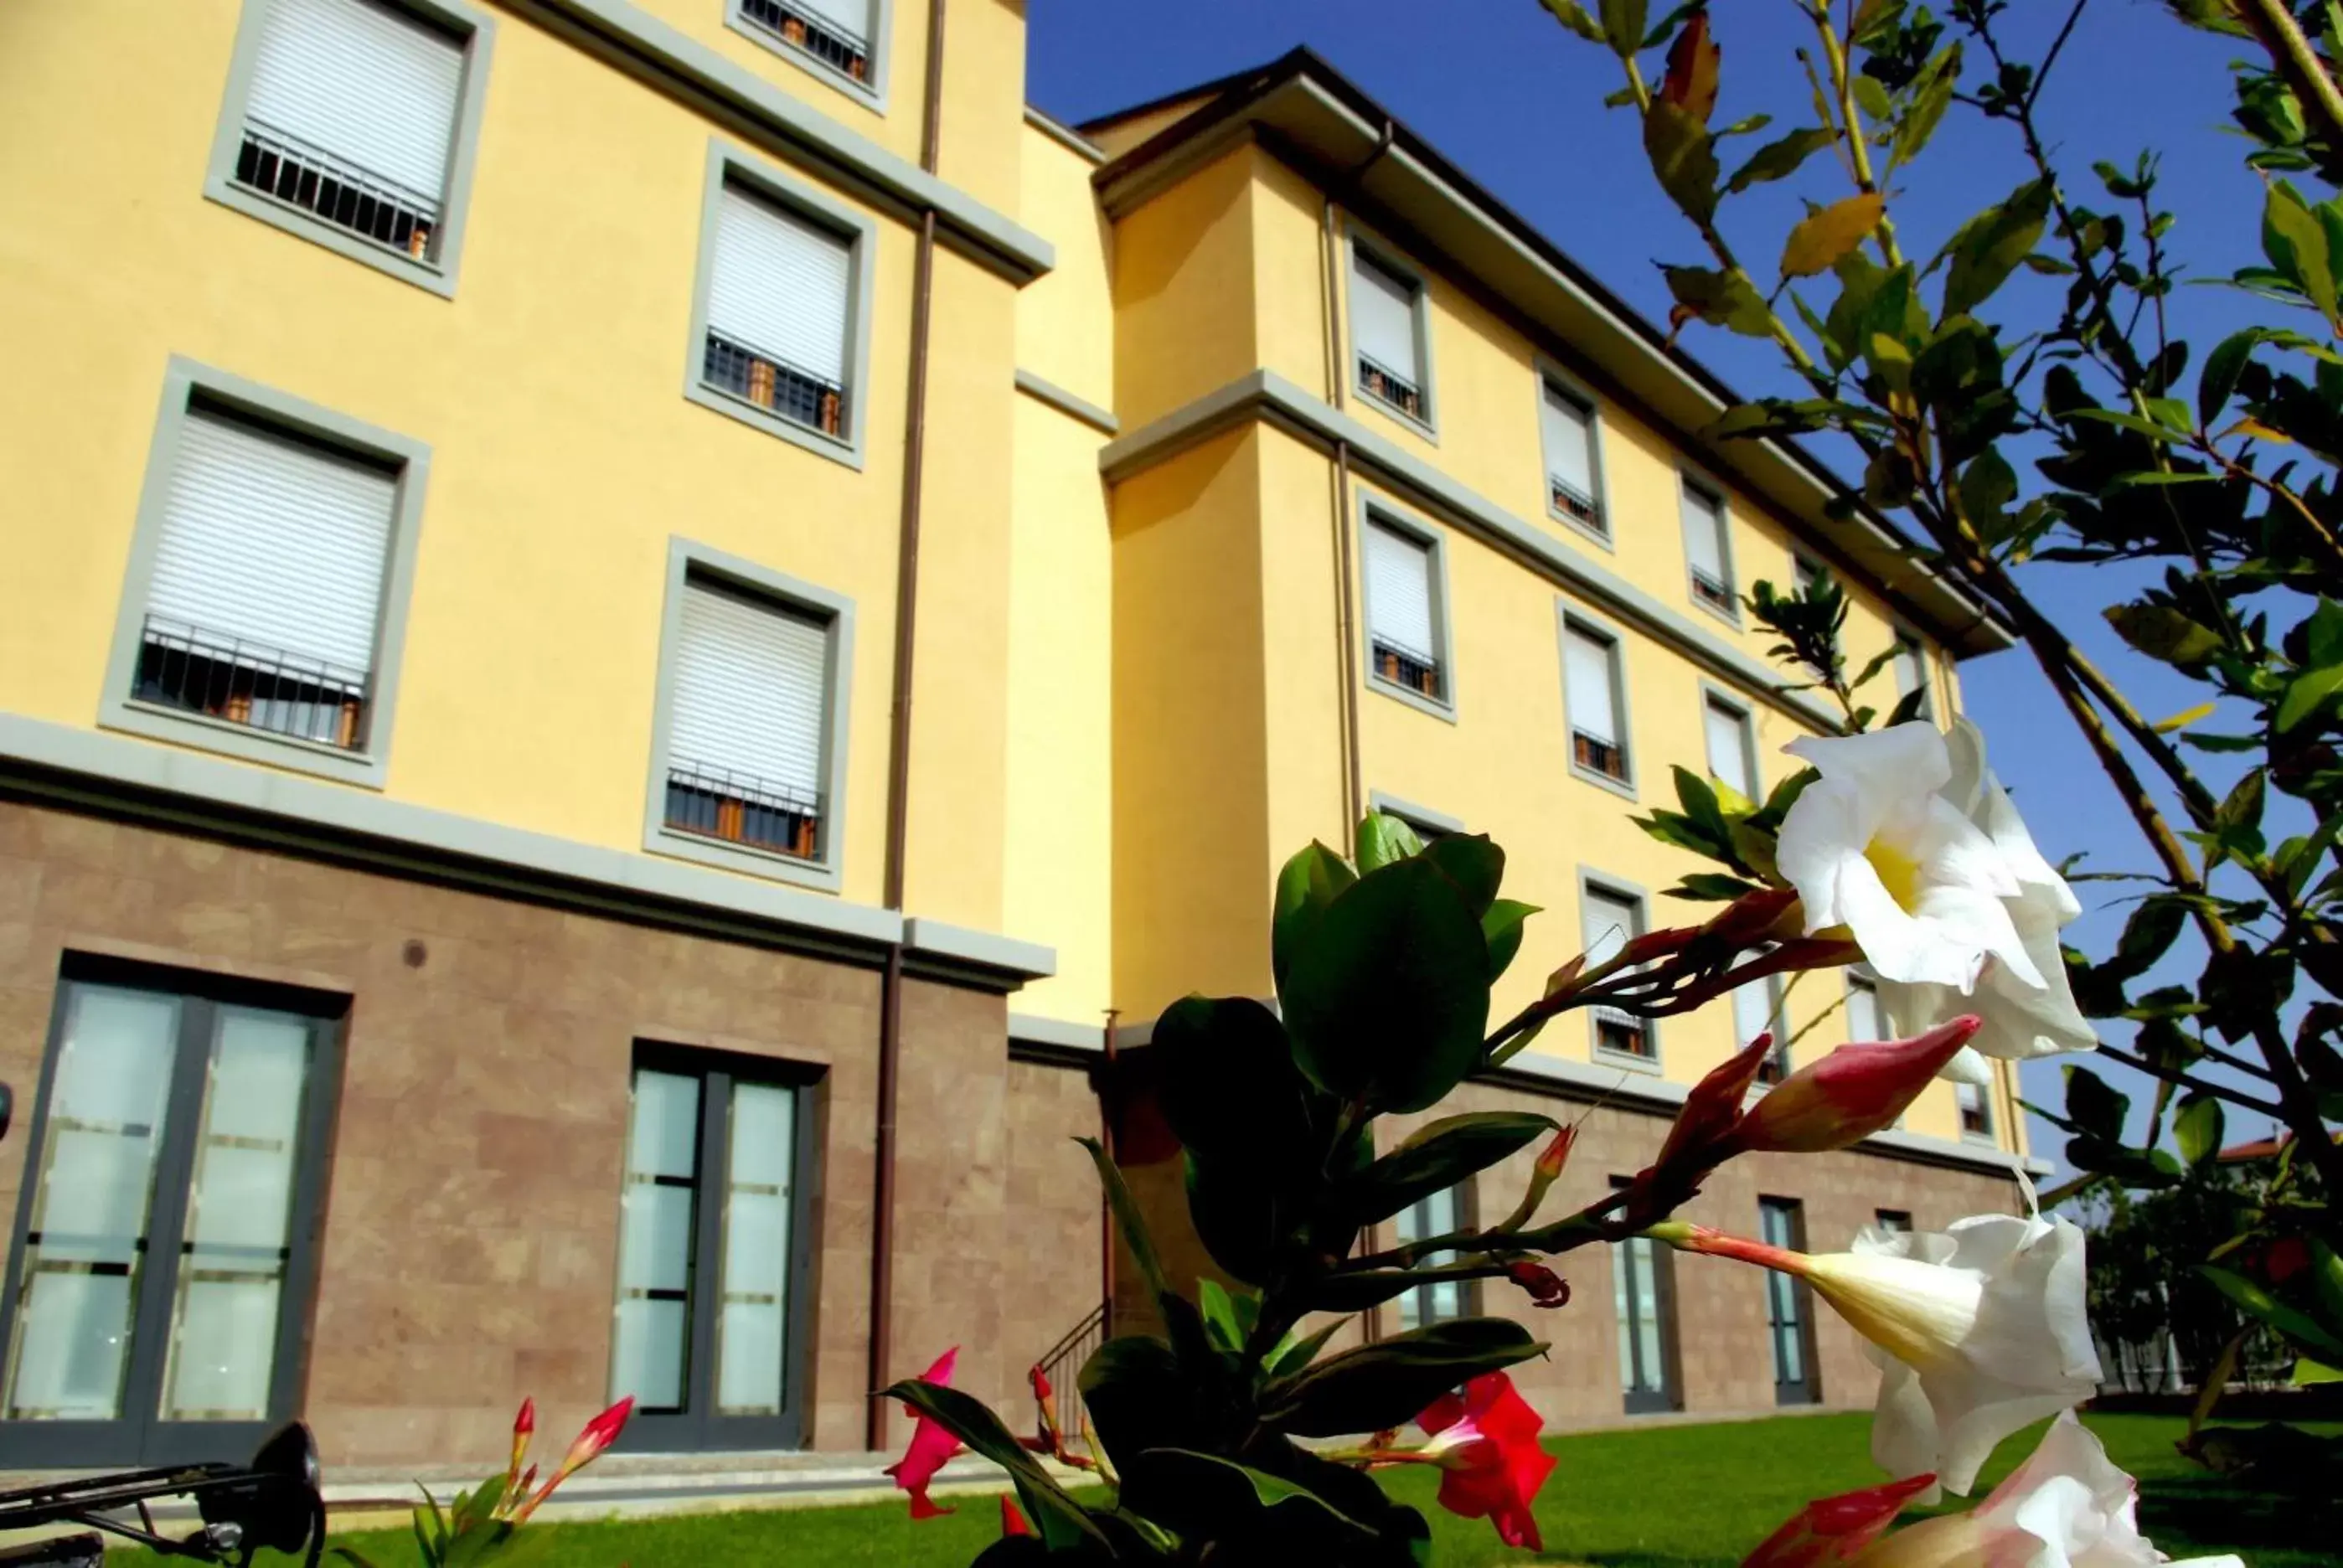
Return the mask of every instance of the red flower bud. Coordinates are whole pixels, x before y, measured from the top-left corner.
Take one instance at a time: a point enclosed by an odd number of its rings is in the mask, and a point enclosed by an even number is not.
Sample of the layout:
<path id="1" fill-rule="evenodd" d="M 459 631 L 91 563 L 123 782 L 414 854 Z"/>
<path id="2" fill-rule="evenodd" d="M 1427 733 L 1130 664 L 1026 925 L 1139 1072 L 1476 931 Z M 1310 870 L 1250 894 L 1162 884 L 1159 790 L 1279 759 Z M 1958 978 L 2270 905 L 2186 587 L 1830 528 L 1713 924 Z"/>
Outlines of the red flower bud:
<path id="1" fill-rule="evenodd" d="M 1559 1178 L 1564 1170 L 1576 1137 L 1576 1127 L 1563 1127 L 1538 1156 L 1534 1169 L 1536 1177 L 1549 1182 Z"/>
<path id="2" fill-rule="evenodd" d="M 1709 1072 L 1690 1091 L 1654 1163 L 1654 1170 L 1706 1169 L 1722 1158 L 1725 1140 L 1742 1119 L 1742 1102 L 1774 1047 L 1771 1033 L 1761 1033 L 1740 1052 Z"/>
<path id="3" fill-rule="evenodd" d="M 1981 1026 L 1976 1015 L 1962 1015 L 1911 1040 L 1845 1044 L 1775 1085 L 1742 1121 L 1733 1141 L 1739 1150 L 1811 1153 L 1846 1148 L 1891 1125 Z"/>
<path id="4" fill-rule="evenodd" d="M 1528 1261 L 1517 1261 L 1507 1266 L 1507 1277 L 1530 1295 L 1533 1305 L 1541 1308 L 1558 1308 L 1567 1303 L 1571 1294 L 1568 1283 L 1548 1266 Z"/>
<path id="5" fill-rule="evenodd" d="M 628 1395 L 590 1420 L 574 1441 L 560 1467 L 556 1480 L 573 1473 L 590 1462 L 612 1443 L 627 1423 L 635 1402 L 632 1396 Z"/>
<path id="6" fill-rule="evenodd" d="M 1003 1537 L 1022 1535 L 1031 1537 L 1034 1533 L 1015 1503 L 1007 1493 L 1001 1495 L 1001 1530 Z"/>
<path id="7" fill-rule="evenodd" d="M 516 1438 L 525 1439 L 534 1432 L 535 1427 L 535 1414 L 533 1398 L 525 1398 L 519 1409 L 512 1430 Z"/>
<path id="8" fill-rule="evenodd" d="M 1757 946 L 1770 935 L 1794 936 L 1801 934 L 1802 915 L 1793 921 L 1785 921 L 1799 905 L 1799 896 L 1795 890 L 1767 888 L 1742 895 L 1710 920 L 1704 930 L 1738 951 Z M 1776 931 L 1787 922 L 1789 930 Z"/>
<path id="9" fill-rule="evenodd" d="M 1029 1381 L 1034 1396 L 1038 1402 L 1046 1406 L 1050 1403 L 1053 1396 L 1053 1390 L 1041 1364 L 1037 1363 L 1029 1370 Z"/>
<path id="10" fill-rule="evenodd" d="M 1745 1559 L 1742 1568 L 1815 1568 L 1853 1560 L 1887 1529 L 1908 1500 L 1936 1483 L 1935 1474 L 1922 1474 L 1888 1484 L 1816 1500 L 1787 1522 Z"/>
<path id="11" fill-rule="evenodd" d="M 2262 1262 L 2267 1280 L 2273 1284 L 2284 1283 L 2310 1265 L 2310 1255 L 2307 1244 L 2299 1237 L 2284 1237 L 2271 1243 L 2263 1256 Z"/>

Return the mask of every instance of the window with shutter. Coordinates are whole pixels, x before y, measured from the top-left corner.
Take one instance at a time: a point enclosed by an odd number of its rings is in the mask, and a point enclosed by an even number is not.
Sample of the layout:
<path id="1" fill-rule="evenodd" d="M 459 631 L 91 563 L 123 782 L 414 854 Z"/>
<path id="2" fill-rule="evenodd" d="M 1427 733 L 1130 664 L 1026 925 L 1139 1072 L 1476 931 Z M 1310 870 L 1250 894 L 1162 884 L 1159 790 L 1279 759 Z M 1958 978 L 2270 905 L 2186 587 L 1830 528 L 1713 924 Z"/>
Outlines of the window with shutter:
<path id="1" fill-rule="evenodd" d="M 1363 531 L 1363 569 L 1372 674 L 1383 682 L 1439 702 L 1447 699 L 1433 546 L 1422 539 L 1370 518 Z"/>
<path id="2" fill-rule="evenodd" d="M 1980 1085 L 1956 1081 L 1955 1085 L 1961 1128 L 1964 1134 L 1975 1138 L 1991 1138 L 1993 1131 L 1992 1117 L 1986 1089 Z"/>
<path id="3" fill-rule="evenodd" d="M 154 548 L 130 696 L 136 700 L 347 750 L 362 749 L 399 484 L 393 471 L 223 414 L 197 407 L 181 421 Z"/>
<path id="4" fill-rule="evenodd" d="M 1553 511 L 1599 534 L 1608 534 L 1608 526 L 1597 493 L 1593 410 L 1578 397 L 1548 379 L 1542 382 L 1541 407 L 1543 445 L 1548 476 L 1549 505 Z"/>
<path id="5" fill-rule="evenodd" d="M 685 582 L 669 686 L 665 823 L 675 830 L 809 860 L 824 854 L 830 639 L 827 620 L 694 577 Z"/>
<path id="6" fill-rule="evenodd" d="M 1721 498 L 1687 481 L 1681 486 L 1683 528 L 1694 601 L 1729 618 L 1736 615 L 1735 591 L 1728 563 L 1726 508 Z"/>
<path id="7" fill-rule="evenodd" d="M 437 261 L 465 90 L 467 42 L 406 8 L 379 0 L 264 0 L 232 170 L 235 182 L 414 260 Z"/>
<path id="8" fill-rule="evenodd" d="M 1629 777 L 1629 755 L 1621 713 L 1617 643 L 1573 623 L 1565 628 L 1564 643 L 1566 719 L 1570 730 L 1574 766 L 1624 783 Z"/>
<path id="9" fill-rule="evenodd" d="M 703 378 L 707 385 L 797 426 L 834 437 L 846 436 L 850 417 L 846 369 L 852 294 L 853 244 L 843 236 L 729 179 L 718 196 L 707 289 Z"/>
<path id="10" fill-rule="evenodd" d="M 754 30 L 753 35 L 783 43 L 798 55 L 824 65 L 860 85 L 873 81 L 875 61 L 872 40 L 874 36 L 873 0 L 738 0 L 734 15 Z"/>
<path id="11" fill-rule="evenodd" d="M 1851 1042 L 1873 1041 L 1888 1038 L 1875 983 L 1852 974 L 1847 979 L 1844 1019 L 1845 1038 Z"/>
<path id="12" fill-rule="evenodd" d="M 1642 902 L 1632 895 L 1589 884 L 1583 889 L 1582 942 L 1588 970 L 1611 960 L 1644 928 Z M 1590 1011 L 1597 1049 L 1646 1060 L 1656 1060 L 1656 1049 L 1650 1022 L 1635 1014 L 1617 1009 L 1596 1007 Z"/>
<path id="13" fill-rule="evenodd" d="M 1768 1084 L 1778 1081 L 1787 1073 L 1788 1053 L 1780 1015 L 1780 994 L 1773 979 L 1748 981 L 1730 992 L 1735 1050 L 1744 1049 L 1761 1033 L 1772 1032 L 1776 1036 L 1775 1048 L 1759 1070 L 1758 1081 Z M 1752 956 L 1744 954 L 1741 962 Z"/>
<path id="14" fill-rule="evenodd" d="M 1748 714 L 1714 696 L 1704 699 L 1704 719 L 1707 766 L 1710 776 L 1753 800 L 1758 793 Z"/>
<path id="15" fill-rule="evenodd" d="M 1417 319 L 1420 289 L 1416 284 L 1354 246 L 1351 301 L 1352 330 L 1361 390 L 1417 420 L 1426 417 L 1427 397 Z"/>
<path id="16" fill-rule="evenodd" d="M 1402 1210 L 1393 1218 L 1395 1240 L 1403 1245 L 1457 1232 L 1471 1224 L 1467 1182 L 1435 1192 Z M 1441 1281 L 1410 1289 L 1397 1302 L 1401 1331 L 1407 1332 L 1436 1322 L 1463 1317 L 1474 1310 L 1470 1282 Z M 1424 1254 L 1420 1262 L 1434 1267 L 1457 1261 L 1458 1253 L 1445 1250 Z"/>

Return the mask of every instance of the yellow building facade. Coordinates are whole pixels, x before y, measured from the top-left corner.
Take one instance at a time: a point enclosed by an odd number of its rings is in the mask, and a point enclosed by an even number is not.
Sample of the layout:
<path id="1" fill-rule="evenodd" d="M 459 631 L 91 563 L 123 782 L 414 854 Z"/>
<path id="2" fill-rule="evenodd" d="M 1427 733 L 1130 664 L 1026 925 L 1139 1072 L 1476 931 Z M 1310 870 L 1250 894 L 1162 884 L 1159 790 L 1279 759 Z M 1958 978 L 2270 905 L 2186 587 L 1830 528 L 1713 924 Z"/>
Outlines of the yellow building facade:
<path id="1" fill-rule="evenodd" d="M 1092 1069 L 1187 990 L 1267 994 L 1266 894 L 1283 856 L 1374 805 L 1506 845 L 1510 891 L 1544 907 L 1503 1007 L 1608 919 L 1668 920 L 1654 892 L 1694 866 L 1627 825 L 1734 725 L 1760 787 L 1828 717 L 1781 684 L 1732 601 L 1757 579 L 1825 569 L 1849 588 L 1856 657 L 1900 644 L 1940 716 L 1958 708 L 1953 663 L 2003 638 L 1875 521 L 1828 521 L 1829 479 L 1795 452 L 1703 445 L 1724 389 L 1355 87 L 1305 55 L 1075 132 L 1023 106 L 1023 6 L 993 0 L 191 0 L 165 25 L 129 4 L 23 0 L 0 15 L 0 466 L 12 487 L 0 594 L 0 1069 L 21 1098 L 0 1181 L 15 1225 L 0 1330 L 0 1465 L 128 1462 L 234 1452 L 272 1420 L 304 1415 L 337 1464 L 489 1456 L 521 1395 L 582 1411 L 632 1392 L 644 1449 L 862 1449 L 886 1434 L 866 1392 L 961 1342 L 961 1385 L 1001 1398 L 1102 1299 L 1097 1199 L 1071 1136 L 1098 1130 Z M 1722 1005 L 1635 1039 L 1558 1028 L 1479 1096 L 1599 1105 L 1622 1160 L 1735 1038 Z M 1885 1212 L 1932 1222 L 1999 1201 L 2026 1155 L 2008 1081 L 1966 1105 L 1944 1084 L 1847 1165 Z M 1763 1403 L 1765 1322 L 1666 1287 L 1666 1362 L 1612 1373 L 1604 1302 L 1585 1296 L 1593 1365 L 1537 1393 L 1557 1417 L 1614 1414 L 1648 1373 L 1674 1409 Z M 1853 1349 L 1806 1322 L 1811 1394 L 1849 1400 Z M 1845 1227 L 1810 1172 L 1782 1173 L 1815 1233 Z M 1607 649 L 1608 715 L 1569 673 Z M 1792 1025 L 1843 1000 L 1810 981 L 1787 999 Z"/>

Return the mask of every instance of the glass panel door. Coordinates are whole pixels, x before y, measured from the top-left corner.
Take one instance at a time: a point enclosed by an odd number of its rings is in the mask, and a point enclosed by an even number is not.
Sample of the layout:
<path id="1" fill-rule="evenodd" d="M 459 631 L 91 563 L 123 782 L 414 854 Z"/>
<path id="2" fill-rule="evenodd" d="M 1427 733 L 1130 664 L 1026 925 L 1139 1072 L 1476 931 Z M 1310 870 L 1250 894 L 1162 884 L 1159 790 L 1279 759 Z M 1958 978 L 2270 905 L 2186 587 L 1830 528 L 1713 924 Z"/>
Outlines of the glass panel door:
<path id="1" fill-rule="evenodd" d="M 1814 1403 L 1820 1396 L 1813 1360 L 1808 1302 L 1805 1282 L 1779 1271 L 1764 1271 L 1777 1404 Z M 1805 1245 L 1802 1205 L 1794 1201 L 1765 1199 L 1760 1201 L 1761 1235 L 1765 1243 L 1786 1250 L 1802 1251 Z"/>
<path id="2" fill-rule="evenodd" d="M 802 1265 L 802 1231 L 796 1210 L 804 1151 L 801 1091 L 787 1085 L 736 1077 L 726 1060 L 649 1048 L 635 1072 L 627 1170 L 620 1208 L 618 1299 L 614 1309 L 611 1393 L 637 1397 L 639 1413 L 621 1442 L 646 1451 L 792 1446 L 798 1440 L 798 1402 L 792 1372 L 792 1284 Z"/>
<path id="3" fill-rule="evenodd" d="M 1676 1409 L 1677 1405 L 1668 1275 L 1668 1252 L 1664 1244 L 1640 1236 L 1611 1243 L 1620 1378 L 1628 1414 Z"/>
<path id="4" fill-rule="evenodd" d="M 319 1159 L 330 1097 L 317 1091 L 320 1058 L 333 1033 L 318 1014 L 227 1002 L 217 993 L 154 985 L 107 967 L 105 980 L 70 978 L 62 982 L 20 1213 L 22 1238 L 0 1316 L 6 1366 L 0 1401 L 0 1464 L 95 1465 L 246 1457 L 269 1426 L 291 1414 L 299 1334 L 294 1310 L 308 1297 Z"/>

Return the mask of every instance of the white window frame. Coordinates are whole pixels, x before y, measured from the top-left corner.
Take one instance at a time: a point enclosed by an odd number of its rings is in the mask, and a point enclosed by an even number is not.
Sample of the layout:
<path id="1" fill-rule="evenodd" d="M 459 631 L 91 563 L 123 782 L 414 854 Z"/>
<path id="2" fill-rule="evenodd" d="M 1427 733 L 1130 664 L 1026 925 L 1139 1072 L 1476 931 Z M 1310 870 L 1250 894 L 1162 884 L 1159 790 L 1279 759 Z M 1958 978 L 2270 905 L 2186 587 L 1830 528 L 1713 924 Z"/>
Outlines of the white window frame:
<path id="1" fill-rule="evenodd" d="M 377 789 L 385 783 L 395 718 L 406 623 L 430 457 L 428 446 L 182 357 L 173 357 L 166 370 L 158 419 L 150 449 L 97 719 L 98 726 Z M 195 407 L 210 407 L 396 472 L 396 497 L 377 620 L 364 745 L 355 750 L 136 699 L 130 695 L 185 423 Z"/>
<path id="2" fill-rule="evenodd" d="M 1733 508 L 1730 492 L 1715 479 L 1687 467 L 1679 469 L 1679 541 L 1685 553 L 1685 589 L 1688 599 L 1697 608 L 1737 629 L 1741 627 L 1740 580 L 1733 541 Z M 1694 497 L 1712 505 L 1716 522 L 1718 556 L 1724 575 L 1727 606 L 1719 607 L 1704 598 L 1695 587 L 1684 513 Z"/>
<path id="3" fill-rule="evenodd" d="M 689 401 L 857 470 L 864 468 L 870 421 L 870 342 L 875 294 L 876 223 L 868 216 L 739 146 L 712 139 L 708 158 L 689 336 L 685 355 L 683 395 Z M 815 226 L 833 232 L 850 248 L 845 393 L 844 431 L 837 436 L 784 417 L 707 382 L 704 376 L 709 307 L 721 200 L 728 181 Z"/>
<path id="4" fill-rule="evenodd" d="M 1909 690 L 1902 684 L 1906 654 L 1912 657 L 1923 699 L 1915 719 L 1934 723 L 1936 718 L 1937 701 L 1935 664 L 1926 640 L 1901 625 L 1890 623 L 1896 655 L 1889 662 L 1896 682 L 1897 704 Z"/>
<path id="5" fill-rule="evenodd" d="M 1637 799 L 1637 747 L 1634 738 L 1625 653 L 1628 642 L 1618 628 L 1557 599 L 1557 673 L 1560 678 L 1565 761 L 1573 777 L 1633 800 Z M 1569 639 L 1573 629 L 1610 644 L 1614 711 L 1616 721 L 1624 777 L 1615 778 L 1578 763 L 1569 708 Z"/>
<path id="6" fill-rule="evenodd" d="M 645 804 L 643 847 L 647 851 L 835 893 L 840 888 L 847 819 L 846 784 L 854 614 L 854 600 L 705 545 L 678 538 L 670 538 Z M 816 856 L 809 859 L 669 828 L 665 814 L 674 681 L 686 589 L 696 578 L 770 602 L 776 609 L 826 621 L 828 638 L 821 770 L 824 807 Z"/>
<path id="7" fill-rule="evenodd" d="M 460 40 L 466 58 L 433 255 L 414 257 L 236 181 L 235 175 L 266 15 L 273 0 L 244 0 L 224 96 L 208 162 L 203 192 L 208 199 L 448 299 L 456 294 L 496 25 L 488 14 L 462 0 L 375 0 L 379 6 L 413 15 L 418 24 L 445 32 Z"/>
<path id="8" fill-rule="evenodd" d="M 1582 383 L 1543 357 L 1535 361 L 1541 490 L 1547 517 L 1604 549 L 1615 553 L 1614 534 L 1615 515 L 1609 498 L 1604 451 L 1606 434 L 1602 403 Z M 1578 406 L 1584 411 L 1588 429 L 1588 457 L 1592 495 L 1601 525 L 1590 524 L 1558 507 L 1554 500 L 1550 456 L 1545 447 L 1544 404 L 1550 387 Z"/>
<path id="9" fill-rule="evenodd" d="M 892 0 L 871 0 L 870 33 L 865 40 L 868 65 L 865 76 L 860 79 L 833 65 L 806 46 L 796 45 L 754 17 L 746 0 L 725 0 L 725 23 L 728 27 L 868 109 L 884 116 L 889 106 L 889 62 L 891 40 Z M 779 9 L 785 12 L 798 8 L 779 0 Z"/>
<path id="10" fill-rule="evenodd" d="M 1712 707 L 1728 711 L 1735 717 L 1755 803 L 1763 806 L 1767 791 L 1756 732 L 1755 717 L 1752 705 L 1728 689 L 1704 678 L 1699 684 L 1703 722 L 1704 771 L 1711 779 L 1717 777 L 1706 769 L 1709 759 L 1705 754 L 1708 712 Z"/>
<path id="11" fill-rule="evenodd" d="M 1993 1081 L 1984 1085 L 1967 1084 L 1954 1081 L 1956 1122 L 1961 1138 L 1965 1142 L 1998 1148 L 1998 1130 L 2000 1118 L 1996 1108 L 1998 1072 L 1993 1071 Z M 1974 1090 L 1978 1097 L 1978 1102 L 1985 1124 L 1982 1129 L 1971 1129 L 1966 1125 L 1965 1111 L 1960 1104 L 1961 1091 Z"/>
<path id="12" fill-rule="evenodd" d="M 1615 901 L 1632 905 L 1634 928 L 1627 934 L 1630 940 L 1649 931 L 1651 916 L 1650 898 L 1646 890 L 1631 880 L 1582 864 L 1577 872 L 1579 926 L 1583 942 L 1586 912 L 1592 897 L 1598 893 Z M 1616 1065 L 1664 1077 L 1663 1039 L 1658 1019 L 1639 1019 L 1650 1051 L 1646 1056 L 1618 1050 L 1604 1044 L 1598 1024 L 1598 1008 L 1589 1007 L 1586 1011 L 1590 1060 L 1598 1063 Z"/>
<path id="13" fill-rule="evenodd" d="M 1353 520 L 1358 542 L 1354 554 L 1358 577 L 1360 647 L 1365 685 L 1432 716 L 1454 724 L 1458 714 L 1458 684 L 1444 530 L 1395 508 L 1390 503 L 1366 495 L 1363 490 L 1354 505 Z M 1365 548 L 1368 528 L 1380 527 L 1421 544 L 1427 550 L 1434 648 L 1430 650 L 1439 661 L 1440 695 L 1436 698 L 1383 676 L 1377 669 L 1373 648 L 1373 624 Z"/>
<path id="14" fill-rule="evenodd" d="M 1438 410 L 1429 304 L 1430 288 L 1425 270 L 1404 259 L 1396 248 L 1355 222 L 1350 226 L 1342 276 L 1343 290 L 1344 385 L 1355 391 L 1362 401 L 1435 446 L 1439 442 Z M 1368 390 L 1360 373 L 1353 313 L 1358 259 L 1363 253 L 1370 264 L 1413 287 L 1413 317 L 1422 412 L 1413 414 Z"/>

